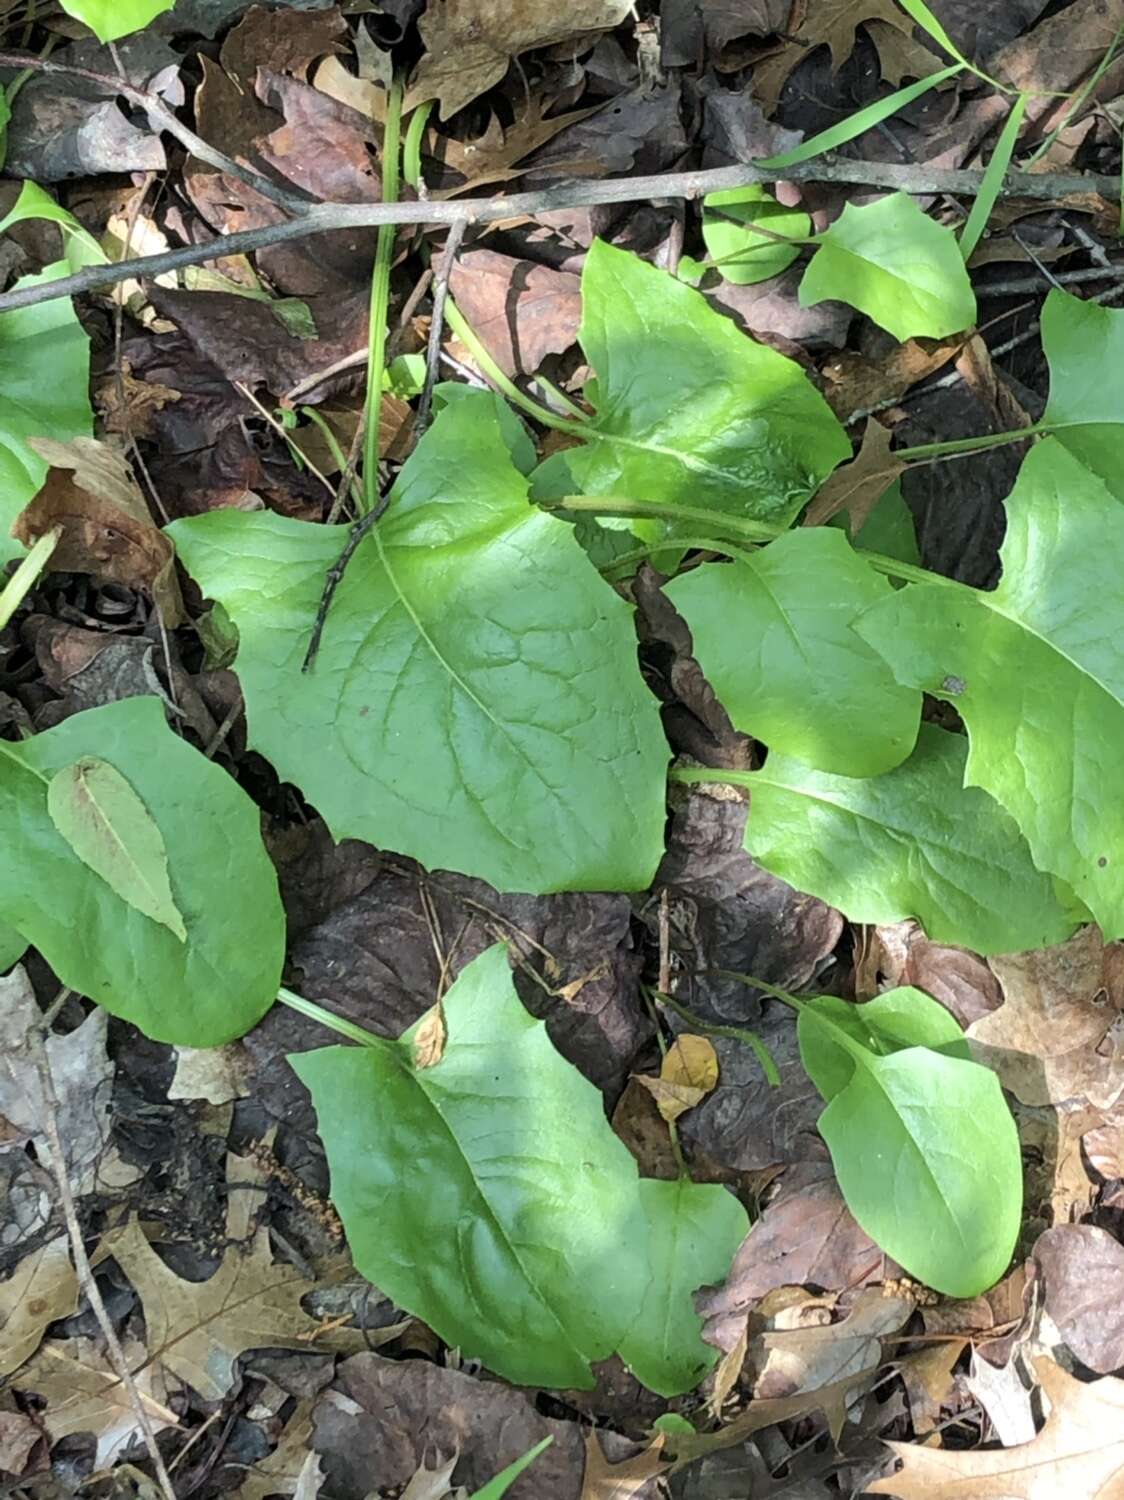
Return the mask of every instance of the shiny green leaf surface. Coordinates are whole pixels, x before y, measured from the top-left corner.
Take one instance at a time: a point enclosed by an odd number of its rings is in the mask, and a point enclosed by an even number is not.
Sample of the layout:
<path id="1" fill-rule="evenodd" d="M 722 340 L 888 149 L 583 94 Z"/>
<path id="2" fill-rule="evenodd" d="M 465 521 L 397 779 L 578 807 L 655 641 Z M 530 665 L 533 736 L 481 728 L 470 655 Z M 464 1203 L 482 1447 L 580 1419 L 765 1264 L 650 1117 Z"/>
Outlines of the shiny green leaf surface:
<path id="1" fill-rule="evenodd" d="M 101 42 L 108 43 L 142 29 L 157 16 L 172 9 L 175 0 L 60 0 L 61 7 L 68 14 L 81 21 L 91 29 Z"/>
<path id="2" fill-rule="evenodd" d="M 1100 478 L 1117 500 L 1124 500 L 1124 313 L 1054 288 L 1046 297 L 1041 320 L 1042 342 L 1050 373 L 1049 398 L 1041 421 L 1054 427 L 1057 441 Z"/>

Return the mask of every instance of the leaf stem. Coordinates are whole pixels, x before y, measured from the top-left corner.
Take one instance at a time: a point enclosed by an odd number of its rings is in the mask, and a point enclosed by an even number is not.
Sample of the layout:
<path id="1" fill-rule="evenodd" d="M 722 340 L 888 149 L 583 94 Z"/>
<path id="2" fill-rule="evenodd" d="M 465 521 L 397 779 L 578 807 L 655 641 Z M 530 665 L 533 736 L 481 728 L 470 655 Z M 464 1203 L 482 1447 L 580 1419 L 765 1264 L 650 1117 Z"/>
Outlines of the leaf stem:
<path id="1" fill-rule="evenodd" d="M 370 295 L 363 476 L 363 512 L 368 513 L 375 509 L 379 496 L 378 465 L 383 376 L 385 367 L 391 265 L 396 234 L 396 227 L 385 222 L 379 226 Z M 397 77 L 392 83 L 389 93 L 383 143 L 382 174 L 382 201 L 389 204 L 398 201 L 401 109 L 403 89 L 401 79 Z"/>
<path id="2" fill-rule="evenodd" d="M 427 100 L 416 107 L 410 117 L 404 139 L 402 157 L 402 175 L 407 184 L 416 190 L 422 186 L 421 148 L 425 130 L 435 101 Z"/>
<path id="3" fill-rule="evenodd" d="M 1022 441 L 1029 438 L 1048 434 L 1058 429 L 1059 424 L 1040 422 L 1028 427 L 996 433 L 915 446 L 894 451 L 893 457 L 907 463 L 923 459 L 929 459 L 986 450 Z"/>
<path id="4" fill-rule="evenodd" d="M 780 1085 L 780 1074 L 774 1059 L 761 1039 L 751 1029 L 708 1022 L 668 995 L 658 990 L 650 990 L 651 997 L 666 1006 L 701 1033 L 723 1037 L 739 1041 L 747 1045 L 754 1051 L 770 1085 L 775 1087 Z"/>
<path id="5" fill-rule="evenodd" d="M 7 625 L 45 569 L 63 533 L 61 525 L 40 536 L 19 564 L 0 594 L 0 629 Z"/>
<path id="6" fill-rule="evenodd" d="M 296 994 L 284 987 L 278 989 L 277 1000 L 290 1009 L 363 1046 L 376 1049 L 394 1048 L 394 1044 L 346 1019 L 335 1015 L 319 1005 Z"/>
<path id="7" fill-rule="evenodd" d="M 468 348 L 480 369 L 497 389 L 513 404 L 520 408 L 542 425 L 580 437 L 586 436 L 586 424 L 561 417 L 522 392 L 501 368 L 483 344 L 452 298 L 448 296 L 445 306 L 445 318 L 449 326 Z"/>

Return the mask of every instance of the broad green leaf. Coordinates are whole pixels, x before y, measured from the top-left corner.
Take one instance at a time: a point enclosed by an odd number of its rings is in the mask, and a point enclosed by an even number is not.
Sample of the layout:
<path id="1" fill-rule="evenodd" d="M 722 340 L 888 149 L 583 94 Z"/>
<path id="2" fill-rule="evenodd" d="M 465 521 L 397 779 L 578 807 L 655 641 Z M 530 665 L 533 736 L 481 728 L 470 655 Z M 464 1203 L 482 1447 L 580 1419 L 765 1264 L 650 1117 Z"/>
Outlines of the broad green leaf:
<path id="1" fill-rule="evenodd" d="M 27 438 L 45 437 L 63 441 L 92 434 L 93 420 L 89 397 L 89 342 L 68 299 L 58 299 L 0 314 L 0 565 L 23 554 L 23 549 L 10 535 L 10 527 L 22 509 L 39 492 L 49 465 L 28 446 Z M 39 274 L 18 280 L 16 288 L 36 285 L 69 273 L 70 265 L 60 260 Z"/>
<path id="2" fill-rule="evenodd" d="M 356 552 L 332 604 L 318 658 L 309 673 L 301 668 L 327 571 L 338 558 L 348 530 L 225 509 L 171 527 L 182 559 L 205 593 L 225 607 L 241 637 L 235 668 L 243 685 L 251 743 L 316 805 L 337 838 L 356 837 L 515 890 L 644 889 L 662 852 L 666 750 L 656 705 L 639 675 L 631 611 L 593 570 L 567 524 L 532 508 L 488 404 L 458 403 L 441 412 L 400 475 L 386 516 Z"/>
<path id="3" fill-rule="evenodd" d="M 833 1022 L 833 1027 L 807 1027 L 801 1041 L 801 1056 L 804 1067 L 820 1094 L 829 1101 L 846 1086 L 853 1075 L 854 1061 L 833 1035 L 836 1027 L 875 1055 L 887 1055 L 916 1045 L 971 1061 L 971 1049 L 958 1023 L 946 1008 L 926 993 L 906 985 L 880 994 L 867 1003 L 856 1004 L 831 996 L 818 997 L 806 1003 L 814 1012 Z"/>
<path id="4" fill-rule="evenodd" d="M 767 189 L 759 184 L 719 191 L 706 195 L 703 200 L 702 236 L 709 256 L 724 280 L 741 285 L 752 284 L 769 279 L 783 272 L 800 254 L 801 245 L 780 243 L 743 226 L 759 225 L 777 235 L 803 240 L 812 232 L 811 218 L 805 212 L 781 205 Z"/>
<path id="5" fill-rule="evenodd" d="M 853 551 L 842 532 L 828 527 L 790 531 L 764 549 L 728 563 L 701 566 L 669 583 L 664 590 L 691 627 L 693 652 L 736 728 L 817 768 L 851 776 L 873 776 L 903 762 L 915 743 L 921 711 L 921 694 L 903 689 L 878 655 L 850 627 L 862 609 L 893 593 L 892 586 Z"/>
<path id="6" fill-rule="evenodd" d="M 993 1285 L 1007 1268 L 1019 1232 L 1022 1204 L 1022 1169 L 1018 1135 L 996 1076 L 979 1064 L 919 1045 L 879 1055 L 860 1043 L 819 1001 L 801 1008 L 796 1032 L 809 1075 L 819 1074 L 832 1092 L 819 1121 L 847 1207 L 867 1234 L 914 1278 L 952 1297 L 972 1297 Z"/>
<path id="7" fill-rule="evenodd" d="M 0 973 L 7 972 L 22 956 L 28 945 L 26 940 L 13 928 L 0 920 Z"/>
<path id="8" fill-rule="evenodd" d="M 985 793 L 963 784 L 968 747 L 964 738 L 923 723 L 913 755 L 904 764 L 877 778 L 853 779 L 816 772 L 790 758 L 770 754 L 763 769 L 744 778 L 752 793 L 745 838 L 746 848 L 769 872 L 839 908 L 852 922 L 879 924 L 916 916 L 934 941 L 962 945 L 987 955 L 1056 944 L 1072 934 L 1080 919 L 1060 901 L 1050 878 L 1037 869 L 1013 819 Z"/>
<path id="9" fill-rule="evenodd" d="M 275 874 L 261 842 L 259 811 L 232 778 L 168 729 L 159 699 L 134 697 L 74 715 L 56 727 L 20 743 L 0 742 L 0 833 L 6 854 L 0 869 L 0 918 L 42 953 L 61 981 L 132 1023 L 156 1040 L 194 1047 L 218 1045 L 243 1034 L 262 1016 L 277 992 L 284 952 L 284 923 Z M 186 943 L 124 898 L 84 862 L 57 829 L 48 810 L 48 792 L 54 775 L 93 755 L 124 776 L 153 819 L 167 854 L 171 893 L 186 930 Z"/>
<path id="10" fill-rule="evenodd" d="M 852 305 L 902 342 L 917 336 L 939 338 L 958 332 L 974 323 L 976 312 L 975 296 L 953 232 L 930 219 L 907 194 L 897 192 L 862 207 L 847 203 L 840 217 L 818 237 L 819 245 L 798 288 L 801 305 L 808 306 L 833 298 Z"/>
<path id="11" fill-rule="evenodd" d="M 525 1454 L 508 1466 L 473 1495 L 469 1500 L 501 1500 L 515 1481 L 544 1450 L 552 1444 L 553 1437 L 548 1436 L 535 1445 Z"/>
<path id="12" fill-rule="evenodd" d="M 902 493 L 900 480 L 895 480 L 878 500 L 863 525 L 853 539 L 854 548 L 878 553 L 912 565 L 919 565 L 921 561 L 913 515 Z M 844 512 L 829 520 L 828 525 L 848 532 L 848 519 Z"/>
<path id="13" fill-rule="evenodd" d="M 1099 477 L 1118 500 L 1124 500 L 1124 310 L 1105 307 L 1055 288 L 1048 293 L 1041 316 L 1042 343 L 1050 371 L 1049 399 L 1041 422 L 1055 428 L 1057 440 Z"/>
<path id="14" fill-rule="evenodd" d="M 789 520 L 852 449 L 839 423 L 798 364 L 745 336 L 696 291 L 627 252 L 595 240 L 586 259 L 582 277 L 583 316 L 579 340 L 598 378 L 592 393 L 597 414 L 583 427 L 586 442 L 548 457 L 532 478 L 539 499 L 578 493 L 616 495 L 715 508 L 726 513 L 783 523 Z M 631 521 L 617 526 L 656 541 L 667 530 L 659 521 Z"/>
<path id="15" fill-rule="evenodd" d="M 40 187 L 32 181 L 25 181 L 15 205 L 0 222 L 0 233 L 5 232 L 14 225 L 29 220 L 43 220 L 54 223 L 62 229 L 63 253 L 69 271 L 76 271 L 87 265 L 106 263 L 108 258 L 92 234 L 67 210 L 63 208 Z"/>
<path id="16" fill-rule="evenodd" d="M 508 402 L 497 393 L 458 382 L 438 382 L 433 391 L 433 411 L 438 412 L 449 406 L 462 405 L 469 407 L 480 421 L 487 423 L 496 420 L 512 461 L 521 474 L 530 475 L 538 461 L 535 446 L 521 418 Z"/>
<path id="17" fill-rule="evenodd" d="M 1124 935 L 1124 804 L 1119 794 L 1119 748 L 1124 736 L 1124 578 L 1117 561 L 1124 553 L 1124 511 L 1102 483 L 1053 437 L 1031 449 L 1008 501 L 1002 580 L 997 590 L 985 594 L 957 586 L 911 585 L 858 618 L 856 629 L 887 658 L 900 680 L 954 703 L 969 731 L 965 783 L 985 788 L 1018 823 L 1038 867 L 1059 876 L 1086 906 L 1109 939 Z"/>
<path id="18" fill-rule="evenodd" d="M 87 25 L 104 44 L 142 29 L 157 16 L 172 9 L 175 0 L 60 0 L 61 7 L 65 12 Z"/>
<path id="19" fill-rule="evenodd" d="M 94 756 L 85 756 L 56 772 L 47 786 L 47 808 L 53 824 L 81 861 L 108 884 L 124 902 L 168 928 L 182 943 L 187 941 L 187 932 L 169 884 L 167 853 L 158 825 L 126 778 L 109 763 Z"/>
<path id="20" fill-rule="evenodd" d="M 330 1047 L 289 1058 L 312 1095 L 331 1172 L 331 1188 L 357 1268 L 401 1307 L 419 1317 L 446 1341 L 513 1383 L 592 1388 L 590 1362 L 609 1357 L 637 1317 L 649 1279 L 645 1220 L 635 1162 L 607 1124 L 600 1092 L 554 1050 L 543 1025 L 524 1009 L 514 989 L 505 948 L 498 943 L 467 966 L 443 1000 L 447 1036 L 444 1054 L 432 1067 L 414 1067 L 413 1027 L 398 1041 L 358 1047 Z"/>
<path id="21" fill-rule="evenodd" d="M 643 1385 L 667 1398 L 693 1390 L 717 1361 L 718 1351 L 701 1339 L 702 1318 L 695 1311 L 692 1294 L 701 1286 L 722 1280 L 728 1273 L 735 1253 L 750 1228 L 745 1209 L 725 1187 L 715 1184 L 698 1184 L 686 1179 L 670 1181 L 642 1178 L 640 1189 L 648 1220 L 647 1244 L 653 1273 L 638 1320 L 619 1346 L 619 1354 Z"/>

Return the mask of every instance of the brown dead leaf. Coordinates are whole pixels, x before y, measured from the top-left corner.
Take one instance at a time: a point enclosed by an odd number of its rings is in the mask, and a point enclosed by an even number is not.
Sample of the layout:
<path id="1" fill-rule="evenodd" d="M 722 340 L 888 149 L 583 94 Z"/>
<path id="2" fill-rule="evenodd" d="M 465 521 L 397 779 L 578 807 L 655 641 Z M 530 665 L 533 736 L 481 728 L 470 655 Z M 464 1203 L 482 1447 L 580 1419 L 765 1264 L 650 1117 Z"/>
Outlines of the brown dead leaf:
<path id="1" fill-rule="evenodd" d="M 156 413 L 162 410 L 167 404 L 181 399 L 180 392 L 158 382 L 141 381 L 133 377 L 131 363 L 127 359 L 122 361 L 120 381 L 113 373 L 107 376 L 95 387 L 94 400 L 103 418 L 106 431 L 138 438 L 153 437 L 153 421 Z"/>
<path id="2" fill-rule="evenodd" d="M 855 537 L 886 490 L 907 466 L 891 453 L 892 435 L 886 427 L 871 416 L 867 421 L 859 451 L 852 460 L 834 471 L 820 488 L 807 510 L 804 521 L 806 526 L 822 525 L 842 511 L 847 511 L 849 534 Z"/>
<path id="3" fill-rule="evenodd" d="M 578 36 L 608 30 L 620 23 L 631 10 L 631 0 L 573 0 L 562 6 L 553 0 L 432 0 L 418 26 L 427 49 L 412 77 L 404 107 L 406 111 L 431 98 L 440 100 L 440 118 L 446 119 L 502 79 L 511 58 L 531 49 L 548 46 Z"/>
<path id="4" fill-rule="evenodd" d="M 272 1452 L 252 1465 L 243 1482 L 235 1492 L 235 1500 L 264 1500 L 271 1495 L 290 1495 L 296 1492 L 304 1465 L 311 1451 L 313 1429 L 312 1414 L 313 1402 L 310 1398 L 299 1401 L 280 1435 Z"/>
<path id="5" fill-rule="evenodd" d="M 1124 1367 L 1124 1246 L 1104 1230 L 1088 1224 L 1057 1226 L 1039 1236 L 1032 1253 L 1044 1281 L 1044 1307 L 1057 1326 L 1063 1340 L 1080 1361 L 1098 1374 L 1107 1374 Z"/>
<path id="6" fill-rule="evenodd" d="M 883 80 L 897 87 L 907 78 L 921 78 L 946 66 L 946 61 L 897 27 L 882 19 L 872 18 L 863 24 L 878 53 Z"/>
<path id="7" fill-rule="evenodd" d="M 1098 929 L 1090 925 L 1064 944 L 989 960 L 1004 992 L 1004 1005 L 970 1025 L 967 1032 L 975 1050 L 998 1072 L 1001 1082 L 1025 1104 L 1041 1105 L 1084 1096 L 1093 1107 L 1108 1109 L 1124 1092 L 1124 1038 L 1119 1037 L 1119 982 L 1115 974 L 1120 950 L 1116 945 L 1105 946 Z"/>
<path id="8" fill-rule="evenodd" d="M 637 1161 L 643 1176 L 673 1181 L 678 1175 L 678 1168 L 666 1124 L 661 1118 L 652 1095 L 635 1076 L 628 1081 L 612 1115 L 612 1126 L 615 1134 L 623 1141 Z"/>
<path id="9" fill-rule="evenodd" d="M 748 1320 L 746 1320 L 738 1339 L 724 1355 L 715 1369 L 708 1401 L 709 1410 L 716 1420 L 720 1420 L 727 1400 L 735 1388 L 744 1366 L 748 1350 Z"/>
<path id="10" fill-rule="evenodd" d="M 913 43 L 913 21 L 891 0 L 815 0 L 785 47 L 759 64 L 754 70 L 753 84 L 756 97 L 770 110 L 778 101 L 789 76 L 811 50 L 824 44 L 830 48 L 833 74 L 839 70 L 855 49 L 857 27 L 873 20 L 898 33 L 899 39 L 883 68 L 884 76 L 896 82 L 908 72 L 919 78 L 932 71 L 932 55 L 924 47 Z M 885 39 L 872 32 L 872 39 L 876 45 Z M 911 48 L 917 53 L 911 64 L 908 53 Z"/>
<path id="11" fill-rule="evenodd" d="M 785 1398 L 755 1400 L 738 1417 L 714 1433 L 667 1434 L 667 1446 L 675 1460 L 677 1469 L 709 1454 L 740 1445 L 758 1433 L 779 1423 L 807 1416 L 814 1412 L 826 1412 L 835 1403 L 847 1401 L 856 1388 L 854 1378 L 848 1377 L 836 1384 Z"/>
<path id="12" fill-rule="evenodd" d="M 141 1426 L 124 1386 L 100 1349 L 88 1338 L 45 1342 L 33 1359 L 20 1370 L 12 1382 L 15 1388 L 32 1393 L 47 1403 L 41 1419 L 54 1442 L 77 1433 L 93 1433 L 97 1439 L 96 1467 L 107 1468 L 119 1452 L 141 1437 Z M 168 1393 L 162 1374 L 151 1364 L 145 1364 L 145 1348 L 133 1340 L 122 1346 L 143 1406 L 155 1433 L 178 1425 L 176 1414 L 167 1405 Z"/>
<path id="13" fill-rule="evenodd" d="M 268 1232 L 263 1226 L 252 1233 L 244 1247 L 234 1243 L 227 1251 L 216 1274 L 203 1283 L 185 1281 L 166 1266 L 148 1242 L 135 1216 L 123 1230 L 112 1232 L 105 1245 L 133 1285 L 143 1304 L 150 1360 L 189 1385 L 205 1400 L 221 1400 L 234 1384 L 236 1359 L 249 1348 L 266 1347 L 352 1351 L 365 1345 L 359 1330 L 335 1329 L 322 1338 L 320 1322 L 303 1311 L 300 1300 L 316 1286 L 293 1267 L 273 1263 Z M 257 1195 L 244 1188 L 264 1181 L 260 1170 L 252 1161 L 228 1156 L 228 1183 L 237 1190 L 229 1192 L 227 1237 L 235 1242 L 248 1238 Z"/>
<path id="14" fill-rule="evenodd" d="M 450 277 L 449 289 L 474 331 L 507 374 L 534 374 L 547 354 L 564 352 L 575 342 L 581 315 L 580 276 L 483 249 L 468 252 L 458 258 Z"/>
<path id="15" fill-rule="evenodd" d="M 997 1451 L 939 1449 L 903 1443 L 887 1444 L 904 1464 L 899 1472 L 868 1484 L 866 1493 L 895 1495 L 901 1500 L 1058 1500 L 1059 1495 L 1092 1500 L 1113 1500 L 1124 1492 L 1124 1380 L 1106 1378 L 1084 1385 L 1047 1358 L 1034 1361 L 1035 1372 L 1051 1408 L 1044 1426 L 1031 1443 Z"/>
<path id="16" fill-rule="evenodd" d="M 937 1427 L 942 1407 L 950 1400 L 954 1367 L 967 1344 L 967 1339 L 953 1337 L 926 1346 L 905 1356 L 898 1361 L 898 1370 L 906 1389 L 915 1435 L 925 1437 Z"/>
<path id="17" fill-rule="evenodd" d="M 413 1039 L 414 1065 L 417 1069 L 426 1069 L 440 1062 L 445 1050 L 447 1035 L 446 1024 L 442 1004 L 439 1002 L 419 1020 Z"/>
<path id="18" fill-rule="evenodd" d="M 956 359 L 955 368 L 1001 429 L 1012 430 L 1031 426 L 1031 418 L 1015 397 L 1011 389 L 995 370 L 988 347 L 982 337 L 976 333 L 968 339 Z"/>
<path id="19" fill-rule="evenodd" d="M 947 342 L 929 350 L 913 339 L 895 348 L 885 359 L 873 360 L 857 352 L 845 351 L 824 364 L 821 372 L 827 383 L 824 394 L 833 411 L 844 421 L 849 421 L 854 415 L 901 397 L 912 387 L 957 356 L 963 341 Z"/>
<path id="20" fill-rule="evenodd" d="M 666 1470 L 667 1464 L 662 1455 L 664 1440 L 661 1435 L 644 1451 L 630 1459 L 614 1464 L 609 1464 L 594 1431 L 590 1431 L 585 1437 L 586 1453 L 583 1487 L 580 1500 L 636 1500 L 645 1492 L 649 1482 Z"/>
<path id="21" fill-rule="evenodd" d="M 551 102 L 546 96 L 536 95 L 526 102 L 510 126 L 505 128 L 496 115 L 492 114 L 482 135 L 463 141 L 450 137 L 441 139 L 440 148 L 443 153 L 445 165 L 465 178 L 464 182 L 447 192 L 448 197 L 478 191 L 482 186 L 510 181 L 530 168 L 518 164 L 563 131 L 595 113 L 601 105 L 571 111 L 545 118 Z"/>
<path id="22" fill-rule="evenodd" d="M 220 53 L 221 64 L 231 76 L 252 79 L 258 67 L 306 79 L 311 64 L 319 58 L 344 52 L 348 35 L 347 23 L 337 7 L 318 12 L 301 9 L 283 8 L 279 10 L 255 4 L 227 35 Z"/>
<path id="23" fill-rule="evenodd" d="M 87 573 L 99 580 L 148 591 L 159 609 L 166 628 L 175 628 L 186 618 L 174 569 L 174 549 L 170 540 L 154 523 L 124 454 L 109 444 L 88 438 L 77 438 L 65 443 L 33 438 L 28 442 L 52 466 L 43 489 L 15 521 L 12 534 L 27 546 L 58 525 L 64 533 L 52 558 L 52 567 L 62 571 Z"/>
<path id="24" fill-rule="evenodd" d="M 24 1258 L 6 1281 L 0 1284 L 0 1377 L 8 1376 L 33 1355 L 48 1325 L 75 1312 L 78 1304 L 78 1281 L 71 1262 L 66 1237 L 60 1236 Z"/>
<path id="25" fill-rule="evenodd" d="M 923 990 L 946 1007 L 964 1028 L 1003 1003 L 999 982 L 983 958 L 965 949 L 933 943 L 914 919 L 899 922 L 865 929 L 861 954 L 856 965 L 856 991 L 859 999 L 871 998 L 881 990 L 907 985 Z"/>
<path id="26" fill-rule="evenodd" d="M 22 1412 L 0 1410 L 0 1471 L 6 1476 L 20 1477 L 24 1475 L 35 1450 L 41 1443 L 45 1447 L 43 1430 L 37 1421 Z M 44 1463 L 35 1465 L 35 1469 L 48 1466 Z"/>

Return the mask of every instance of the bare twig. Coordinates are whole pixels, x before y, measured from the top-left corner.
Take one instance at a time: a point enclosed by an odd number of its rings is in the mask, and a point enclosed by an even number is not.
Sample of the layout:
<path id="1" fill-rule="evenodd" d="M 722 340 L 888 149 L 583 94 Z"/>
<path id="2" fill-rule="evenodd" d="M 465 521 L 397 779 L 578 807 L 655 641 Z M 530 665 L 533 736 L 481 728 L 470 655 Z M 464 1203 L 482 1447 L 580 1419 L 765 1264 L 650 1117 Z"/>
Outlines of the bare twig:
<path id="1" fill-rule="evenodd" d="M 211 145 L 182 122 L 159 96 L 131 83 L 125 75 L 115 76 L 73 65 L 56 62 L 28 53 L 0 51 L 0 67 L 80 78 L 111 93 L 121 94 L 146 112 L 152 120 L 174 137 L 196 158 L 239 179 L 279 206 L 293 213 L 303 213 L 315 200 L 302 193 L 289 191 L 254 170 L 235 161 Z"/>
<path id="2" fill-rule="evenodd" d="M 352 525 L 347 539 L 338 557 L 326 574 L 324 585 L 308 647 L 302 667 L 302 672 L 310 671 L 317 656 L 328 613 L 336 592 L 350 562 L 361 543 L 382 517 L 389 502 L 389 494 L 383 496 L 373 508 Z"/>
<path id="3" fill-rule="evenodd" d="M 1095 267 L 1050 274 L 1049 279 L 1055 286 L 1077 285 L 1124 277 L 1124 263 L 1117 265 L 1110 263 L 1103 268 Z M 1008 280 L 979 286 L 976 295 L 981 298 L 1038 293 L 1043 291 L 1041 279 L 1029 277 L 1015 277 Z"/>
<path id="4" fill-rule="evenodd" d="M 413 431 L 420 440 L 428 424 L 433 392 L 438 373 L 449 283 L 455 260 L 467 226 L 461 221 L 451 226 L 433 279 L 433 305 L 427 345 L 426 371 Z"/>
<path id="5" fill-rule="evenodd" d="M 776 172 L 749 165 L 648 176 L 574 182 L 540 191 L 480 199 L 354 204 L 328 202 L 308 207 L 288 221 L 218 237 L 209 242 L 103 266 L 89 266 L 67 277 L 0 295 L 0 312 L 94 290 L 130 278 L 146 278 L 229 255 L 252 253 L 267 246 L 335 229 L 368 228 L 384 224 L 419 224 L 488 223 L 601 204 L 653 200 L 693 199 L 711 191 L 777 180 L 838 182 L 890 188 L 920 194 L 947 192 L 971 196 L 979 192 L 983 174 L 973 170 L 940 170 L 917 166 L 847 160 L 816 160 Z M 1004 195 L 1051 201 L 1075 194 L 1098 194 L 1111 199 L 1120 187 L 1116 176 L 1092 174 L 1031 174 L 1011 172 L 1004 183 Z"/>
<path id="6" fill-rule="evenodd" d="M 123 1386 L 138 1423 L 161 1491 L 166 1500 L 176 1500 L 175 1492 L 157 1443 L 149 1414 L 131 1373 L 116 1331 L 105 1307 L 88 1258 L 69 1180 L 58 1123 L 59 1104 L 42 1027 L 36 1027 L 31 1032 L 30 1041 L 44 1096 L 44 1129 L 50 1149 L 51 1164 L 69 1237 L 77 1277 L 105 1338 L 111 1363 Z"/>

